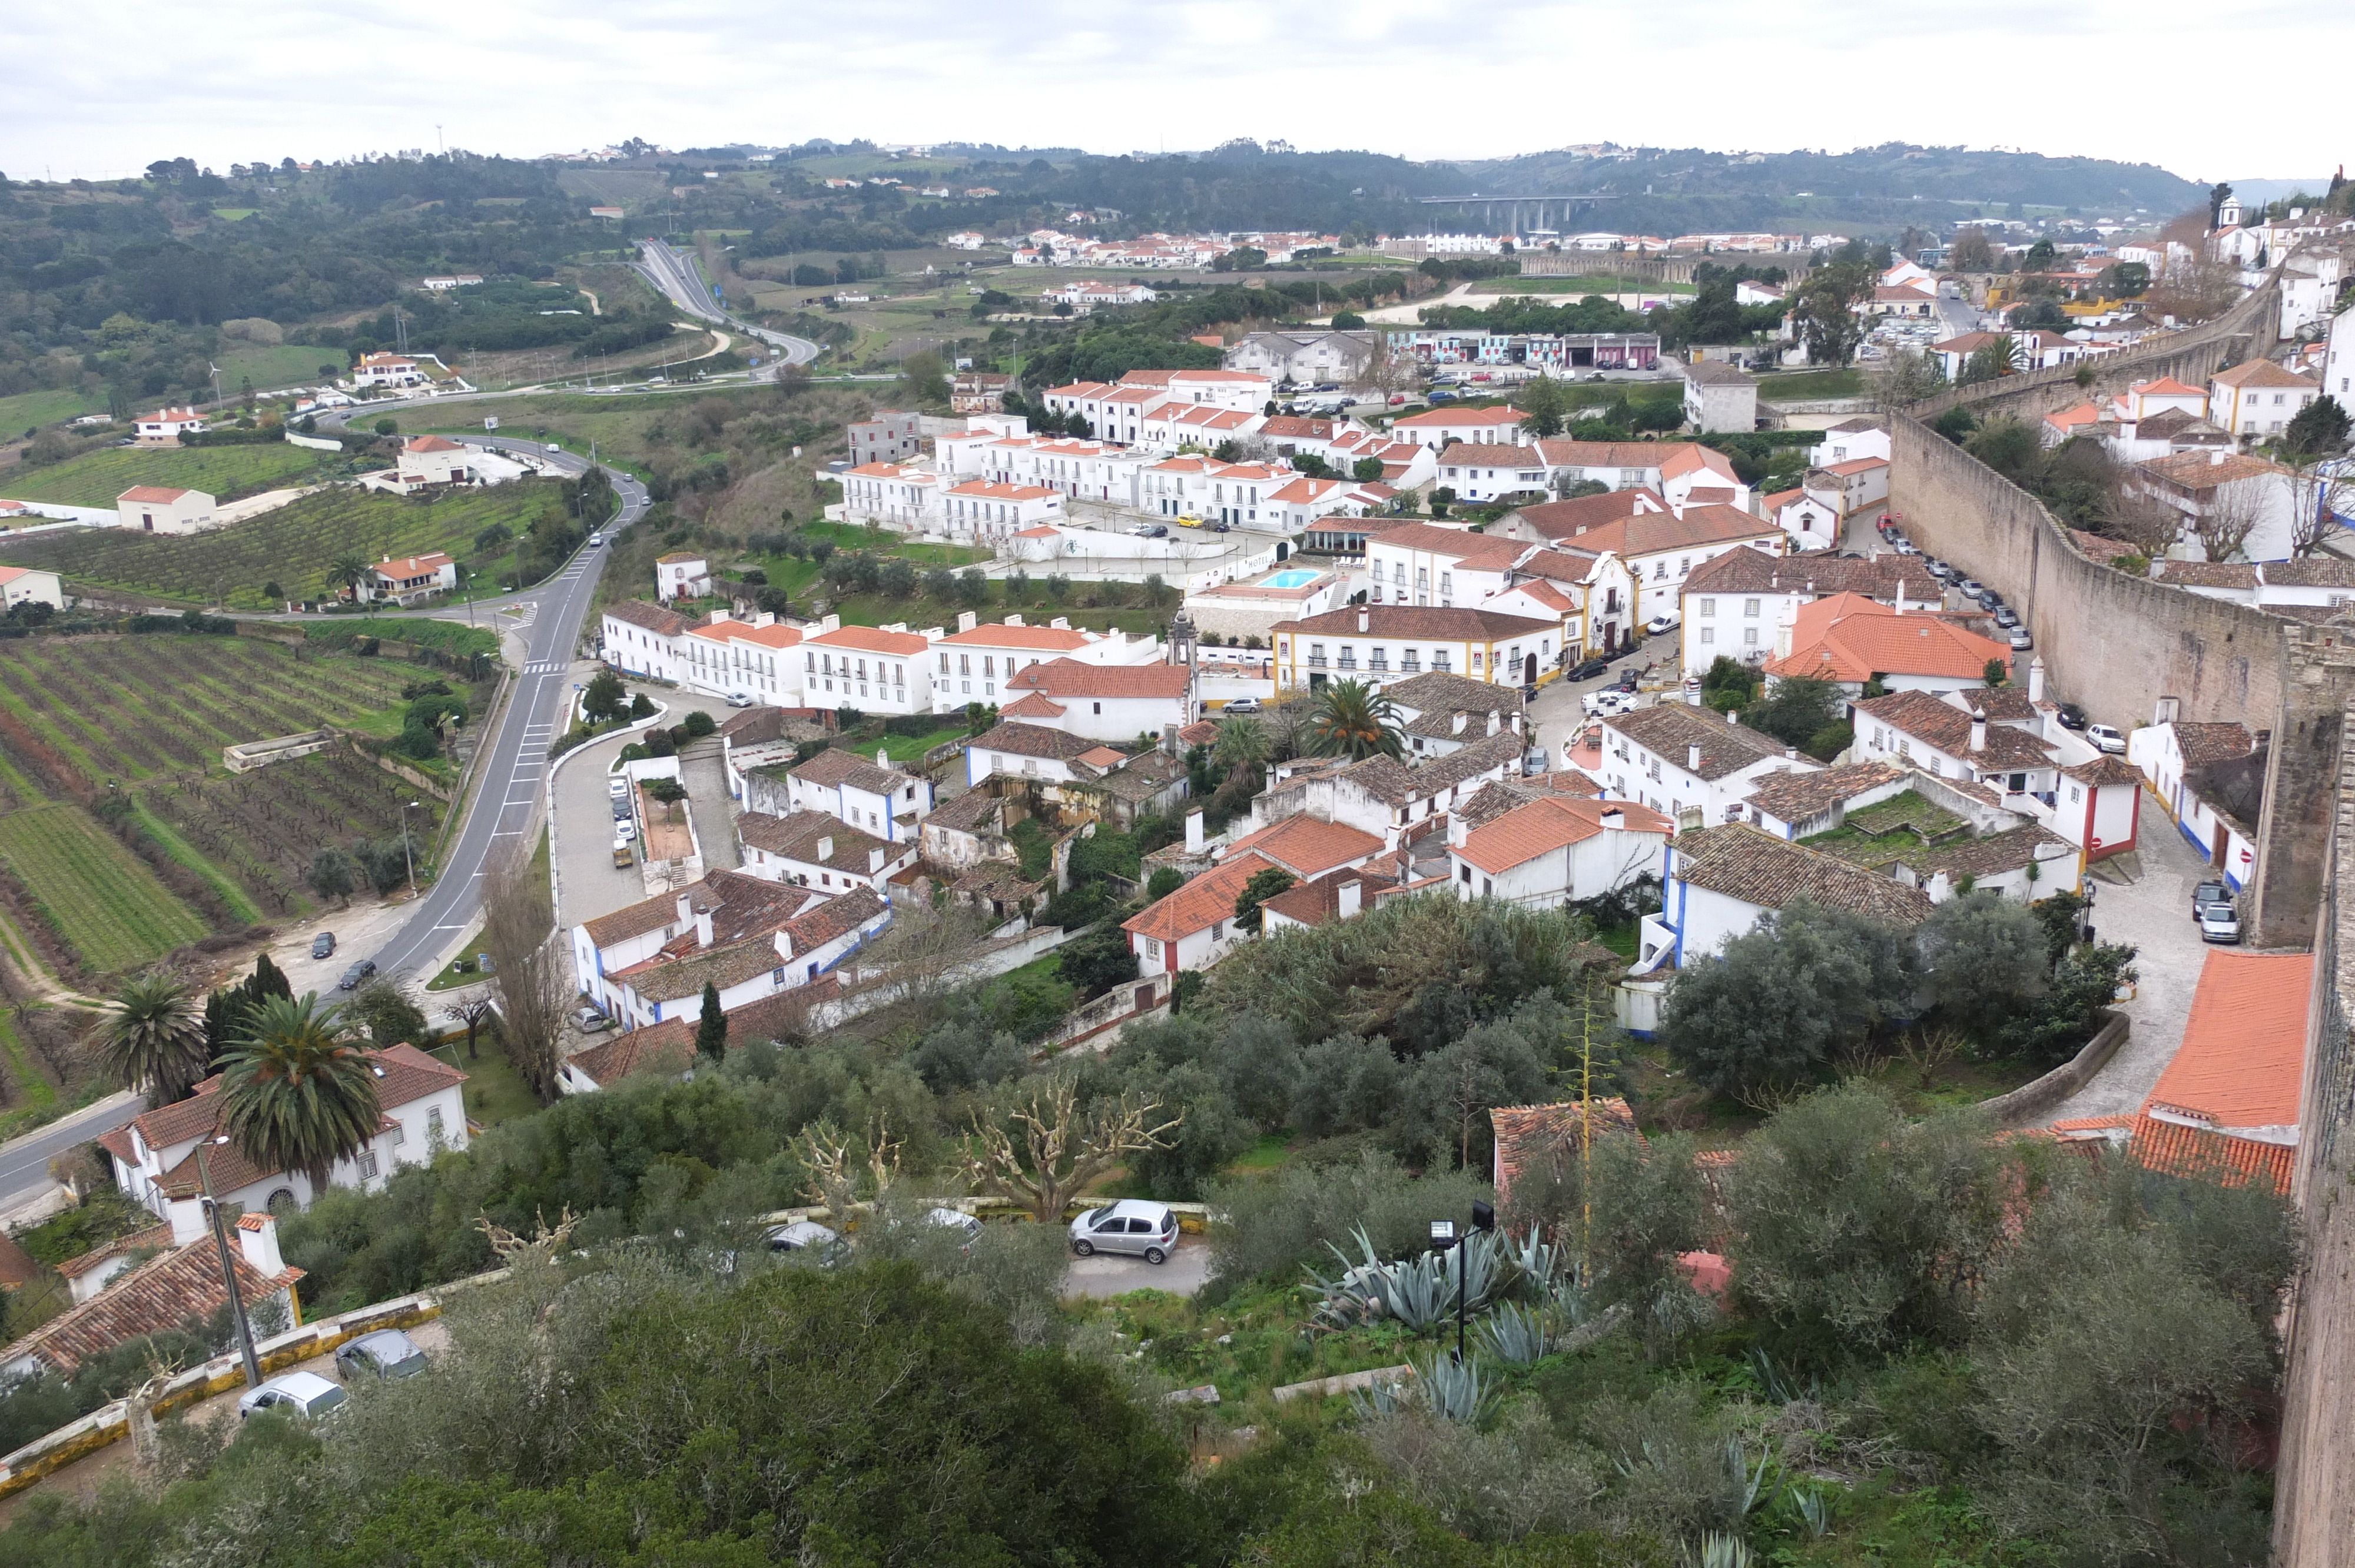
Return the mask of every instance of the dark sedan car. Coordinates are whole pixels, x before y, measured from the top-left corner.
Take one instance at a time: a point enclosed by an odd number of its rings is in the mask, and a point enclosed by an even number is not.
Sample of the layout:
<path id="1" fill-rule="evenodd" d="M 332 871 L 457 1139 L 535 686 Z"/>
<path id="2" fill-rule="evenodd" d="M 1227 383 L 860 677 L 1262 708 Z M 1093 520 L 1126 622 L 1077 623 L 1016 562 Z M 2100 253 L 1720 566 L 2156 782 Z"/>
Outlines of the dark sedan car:
<path id="1" fill-rule="evenodd" d="M 2089 721 L 2088 716 L 2080 706 L 2073 703 L 2062 703 L 2058 705 L 2058 717 L 2062 726 L 2073 730 L 2084 730 Z"/>
<path id="2" fill-rule="evenodd" d="M 363 959 L 350 965 L 344 973 L 338 984 L 338 990 L 352 991 L 377 972 L 377 964 L 371 959 Z"/>
<path id="3" fill-rule="evenodd" d="M 1607 672 L 1610 662 L 1608 659 L 1598 658 L 1588 660 L 1573 666 L 1566 673 L 1565 679 L 1572 683 L 1594 678 Z"/>

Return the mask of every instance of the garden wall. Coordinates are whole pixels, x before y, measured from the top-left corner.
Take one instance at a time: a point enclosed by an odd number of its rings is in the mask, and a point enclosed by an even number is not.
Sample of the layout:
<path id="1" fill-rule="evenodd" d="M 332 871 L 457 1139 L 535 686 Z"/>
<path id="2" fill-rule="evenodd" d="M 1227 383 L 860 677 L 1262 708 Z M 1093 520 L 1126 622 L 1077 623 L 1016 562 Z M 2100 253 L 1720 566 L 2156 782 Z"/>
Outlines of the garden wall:
<path id="1" fill-rule="evenodd" d="M 1981 1102 L 1978 1108 L 2002 1127 L 2020 1126 L 2040 1119 L 2086 1086 L 2128 1038 L 2131 1023 L 2126 1014 L 2111 1012 L 2105 1022 L 2074 1057 L 2031 1082 L 2004 1095 Z"/>

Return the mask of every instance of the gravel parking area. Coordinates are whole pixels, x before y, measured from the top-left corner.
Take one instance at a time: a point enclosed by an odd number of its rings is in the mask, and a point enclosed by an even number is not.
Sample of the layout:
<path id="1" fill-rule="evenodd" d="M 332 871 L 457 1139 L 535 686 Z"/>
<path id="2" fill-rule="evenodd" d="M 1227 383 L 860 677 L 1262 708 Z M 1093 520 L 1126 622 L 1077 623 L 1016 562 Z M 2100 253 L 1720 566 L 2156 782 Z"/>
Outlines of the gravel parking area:
<path id="1" fill-rule="evenodd" d="M 1210 1255 L 1207 1242 L 1195 1235 L 1181 1235 L 1176 1251 L 1162 1266 L 1156 1266 L 1140 1258 L 1101 1255 L 1071 1260 L 1064 1293 L 1067 1298 L 1106 1298 L 1142 1289 L 1158 1289 L 1188 1298 L 1199 1290 L 1208 1278 Z"/>
<path id="2" fill-rule="evenodd" d="M 559 925 L 568 927 L 639 901 L 646 895 L 640 868 L 620 869 L 612 863 L 613 820 L 608 785 L 613 761 L 635 735 L 617 735 L 591 743 L 568 758 L 555 772 L 550 851 L 555 877 Z M 731 821 L 714 752 L 708 768 L 686 768 L 696 829 L 709 845 L 717 831 L 730 848 L 724 858 L 706 860 L 709 865 L 733 865 Z M 677 725 L 689 711 L 704 711 L 723 723 L 730 712 L 720 700 L 666 688 L 632 686 L 633 694 L 641 691 L 665 709 L 665 722 Z M 582 664 L 581 672 L 593 672 L 593 665 Z M 715 789 L 720 798 L 705 800 Z"/>

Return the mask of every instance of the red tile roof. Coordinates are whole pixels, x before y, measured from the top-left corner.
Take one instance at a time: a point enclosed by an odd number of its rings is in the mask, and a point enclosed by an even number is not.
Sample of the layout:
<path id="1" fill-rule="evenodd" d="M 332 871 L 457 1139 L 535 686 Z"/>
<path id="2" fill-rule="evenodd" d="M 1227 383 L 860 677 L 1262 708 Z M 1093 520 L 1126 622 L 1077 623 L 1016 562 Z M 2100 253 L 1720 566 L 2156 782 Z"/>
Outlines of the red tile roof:
<path id="1" fill-rule="evenodd" d="M 677 636 L 687 630 L 691 623 L 686 617 L 658 605 L 638 600 L 623 600 L 607 606 L 603 611 L 604 617 L 666 637 Z"/>
<path id="2" fill-rule="evenodd" d="M 1060 698 L 1182 698 L 1189 688 L 1191 673 L 1186 666 L 1165 663 L 1120 666 L 1095 665 L 1069 659 L 1059 659 L 1028 666 L 1005 683 L 1008 690 L 1042 693 Z"/>
<path id="3" fill-rule="evenodd" d="M 195 493 L 189 490 L 169 487 L 142 485 L 127 489 L 118 496 L 118 503 L 170 503 Z"/>
<path id="4" fill-rule="evenodd" d="M 2294 1128 L 2299 1118 L 2307 1016 L 2315 968 L 2312 953 L 2276 954 L 2238 953 L 2209 949 L 2179 1048 L 2151 1092 L 2144 1110 L 2195 1117 L 2221 1132 L 2240 1128 Z"/>
<path id="5" fill-rule="evenodd" d="M 2009 646 L 1963 630 L 1932 614 L 1905 613 L 1855 594 L 1840 592 L 1800 607 L 1791 632 L 1791 653 L 1764 665 L 1770 675 L 1863 683 L 1877 675 L 1899 674 L 1977 682 L 1990 661 L 2009 664 Z"/>
<path id="6" fill-rule="evenodd" d="M 1490 1114 L 1494 1140 L 1493 1181 L 1500 1204 L 1507 1200 L 1513 1181 L 1539 1161 L 1562 1157 L 1573 1159 L 1589 1129 L 1594 1137 L 1620 1134 L 1641 1138 L 1629 1106 L 1624 1098 L 1611 1097 L 1492 1108 Z"/>
<path id="7" fill-rule="evenodd" d="M 190 1319 L 208 1319 L 226 1304 L 227 1295 L 218 1253 L 209 1241 L 202 1239 L 158 1256 L 118 1277 L 98 1295 L 73 1308 L 0 1351 L 0 1365 L 30 1356 L 62 1375 L 70 1376 L 83 1362 L 141 1336 L 177 1328 Z M 249 1309 L 303 1278 L 305 1271 L 290 1267 L 275 1277 L 265 1277 L 248 1263 L 240 1248 L 230 1248 L 231 1266 Z"/>
<path id="8" fill-rule="evenodd" d="M 1263 855 L 1305 879 L 1316 877 L 1380 853 L 1384 841 L 1359 829 L 1296 813 L 1236 841 L 1229 847 L 1228 855 L 1246 852 Z"/>
<path id="9" fill-rule="evenodd" d="M 1602 818 L 1615 813 L 1623 817 L 1625 831 L 1671 836 L 1677 831 L 1674 821 L 1635 801 L 1550 796 L 1519 807 L 1473 831 L 1455 853 L 1485 873 L 1498 874 L 1604 832 Z"/>
<path id="10" fill-rule="evenodd" d="M 876 627 L 846 626 L 808 640 L 819 648 L 846 648 L 860 652 L 910 657 L 922 653 L 930 644 L 921 634 L 885 631 Z"/>
<path id="11" fill-rule="evenodd" d="M 1172 943 L 1233 917 L 1235 901 L 1250 879 L 1260 871 L 1275 868 L 1273 861 L 1249 852 L 1224 861 L 1123 923 L 1123 930 Z"/>
<path id="12" fill-rule="evenodd" d="M 1041 651 L 1055 650 L 1069 651 L 1087 646 L 1090 641 L 1086 632 L 1075 629 L 1035 626 L 1014 626 L 986 623 L 940 639 L 941 645 L 1007 647 Z"/>

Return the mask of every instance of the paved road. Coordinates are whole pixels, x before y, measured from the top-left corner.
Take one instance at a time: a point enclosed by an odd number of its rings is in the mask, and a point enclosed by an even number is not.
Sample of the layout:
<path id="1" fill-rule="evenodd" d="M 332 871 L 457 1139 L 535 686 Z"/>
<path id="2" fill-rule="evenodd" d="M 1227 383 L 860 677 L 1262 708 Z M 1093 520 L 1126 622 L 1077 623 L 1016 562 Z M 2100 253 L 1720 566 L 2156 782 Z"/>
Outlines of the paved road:
<path id="1" fill-rule="evenodd" d="M 458 834 L 451 842 L 435 885 L 392 940 L 372 956 L 380 972 L 393 975 L 438 968 L 438 955 L 479 918 L 481 879 L 496 855 L 524 847 L 544 781 L 549 740 L 569 721 L 575 649 L 607 551 L 584 547 L 559 574 L 501 603 L 530 606 L 529 624 L 517 633 L 527 652 L 496 732 L 477 756 L 477 778 Z M 645 487 L 623 471 L 605 467 L 623 504 L 606 531 L 609 535 L 635 522 L 649 507 Z M 576 476 L 590 467 L 585 458 L 549 452 L 537 449 L 548 465 Z M 484 443 L 532 451 L 535 443 L 485 436 Z"/>
<path id="2" fill-rule="evenodd" d="M 784 364 L 810 364 L 822 351 L 821 345 L 811 341 L 751 324 L 726 311 L 703 281 L 692 252 L 677 249 L 656 238 L 640 240 L 641 259 L 634 268 L 684 312 L 701 320 L 730 326 L 783 351 Z"/>
<path id="3" fill-rule="evenodd" d="M 1181 1235 L 1176 1251 L 1165 1264 L 1156 1266 L 1140 1258 L 1102 1255 L 1071 1260 L 1063 1290 L 1066 1298 L 1107 1298 L 1140 1289 L 1157 1289 L 1189 1298 L 1207 1281 L 1211 1252 L 1207 1243 L 1198 1236 Z"/>
<path id="4" fill-rule="evenodd" d="M 128 1123 L 144 1109 L 144 1097 L 133 1093 L 119 1093 L 0 1146 L 0 1210 L 10 1208 L 51 1184 L 47 1170 L 50 1160 L 74 1147 Z"/>

